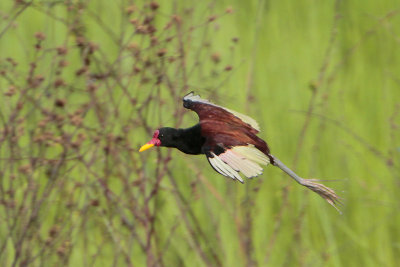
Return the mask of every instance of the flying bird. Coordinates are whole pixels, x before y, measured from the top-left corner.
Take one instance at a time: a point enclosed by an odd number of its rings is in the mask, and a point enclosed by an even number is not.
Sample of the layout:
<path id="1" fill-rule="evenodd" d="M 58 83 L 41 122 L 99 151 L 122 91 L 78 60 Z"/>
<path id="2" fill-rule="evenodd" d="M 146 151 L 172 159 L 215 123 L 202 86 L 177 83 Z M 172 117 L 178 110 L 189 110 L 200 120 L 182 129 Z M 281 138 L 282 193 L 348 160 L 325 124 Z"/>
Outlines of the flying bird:
<path id="1" fill-rule="evenodd" d="M 213 169 L 224 176 L 229 177 L 242 183 L 244 182 L 240 174 L 248 178 L 256 177 L 262 174 L 263 169 L 260 165 L 272 165 L 278 167 L 301 185 L 305 186 L 318 194 L 330 204 L 337 209 L 336 204 L 340 203 L 338 195 L 330 188 L 318 183 L 313 179 L 305 179 L 300 177 L 285 165 L 276 157 L 272 155 L 266 142 L 256 135 L 260 132 L 258 123 L 250 117 L 224 107 L 215 104 L 191 92 L 183 97 L 183 106 L 197 113 L 199 119 L 199 123 L 190 128 L 182 129 L 178 129 L 167 127 L 161 128 L 155 131 L 151 140 L 140 148 L 139 152 L 144 151 L 154 146 L 159 146 L 176 148 L 184 153 L 192 155 L 204 154 Z"/>

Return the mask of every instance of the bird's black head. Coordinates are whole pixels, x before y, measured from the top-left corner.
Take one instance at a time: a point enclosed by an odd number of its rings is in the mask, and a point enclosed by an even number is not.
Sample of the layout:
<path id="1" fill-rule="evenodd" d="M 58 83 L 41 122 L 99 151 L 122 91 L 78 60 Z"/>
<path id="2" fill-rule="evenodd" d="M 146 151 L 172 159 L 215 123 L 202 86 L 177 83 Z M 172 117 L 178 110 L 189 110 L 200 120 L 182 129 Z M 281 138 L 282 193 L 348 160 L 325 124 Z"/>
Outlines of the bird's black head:
<path id="1" fill-rule="evenodd" d="M 155 131 L 155 134 L 158 130 L 158 138 L 160 142 L 160 145 L 158 146 L 171 147 L 175 147 L 176 137 L 178 130 L 174 128 L 167 127 L 163 127 Z"/>
<path id="2" fill-rule="evenodd" d="M 155 131 L 151 140 L 140 148 L 139 152 L 141 152 L 150 148 L 154 146 L 175 147 L 177 129 L 172 128 L 168 127 L 164 127 Z"/>

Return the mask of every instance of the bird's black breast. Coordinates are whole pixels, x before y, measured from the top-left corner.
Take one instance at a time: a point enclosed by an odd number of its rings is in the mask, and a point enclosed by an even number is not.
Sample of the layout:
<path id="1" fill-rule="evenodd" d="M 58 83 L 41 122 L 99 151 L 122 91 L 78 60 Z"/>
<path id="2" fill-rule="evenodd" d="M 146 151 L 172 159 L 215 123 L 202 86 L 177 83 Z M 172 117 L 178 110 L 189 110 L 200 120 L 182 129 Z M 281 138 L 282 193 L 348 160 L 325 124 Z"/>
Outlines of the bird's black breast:
<path id="1" fill-rule="evenodd" d="M 197 155 L 198 154 L 202 154 L 202 148 L 204 144 L 206 139 L 202 136 L 201 132 L 201 128 L 200 124 L 198 124 L 194 126 L 186 129 L 179 129 L 176 138 L 175 147 L 181 151 L 187 154 Z"/>

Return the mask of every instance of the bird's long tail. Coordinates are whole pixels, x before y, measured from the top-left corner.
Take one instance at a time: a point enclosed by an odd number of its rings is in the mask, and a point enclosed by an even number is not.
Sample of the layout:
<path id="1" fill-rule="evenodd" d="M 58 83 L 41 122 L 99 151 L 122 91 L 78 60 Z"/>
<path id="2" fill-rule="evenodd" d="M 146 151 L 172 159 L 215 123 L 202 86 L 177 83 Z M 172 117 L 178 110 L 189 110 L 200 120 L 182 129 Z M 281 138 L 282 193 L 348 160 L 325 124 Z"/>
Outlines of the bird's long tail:
<path id="1" fill-rule="evenodd" d="M 341 213 L 337 206 L 340 202 L 340 197 L 336 194 L 334 190 L 322 184 L 314 182 L 318 180 L 312 179 L 306 179 L 302 178 L 295 173 L 289 168 L 285 165 L 277 158 L 274 156 L 270 155 L 273 159 L 273 165 L 278 167 L 299 183 L 299 184 L 304 186 L 310 189 L 318 194 L 323 198 L 331 205 L 340 213 Z"/>

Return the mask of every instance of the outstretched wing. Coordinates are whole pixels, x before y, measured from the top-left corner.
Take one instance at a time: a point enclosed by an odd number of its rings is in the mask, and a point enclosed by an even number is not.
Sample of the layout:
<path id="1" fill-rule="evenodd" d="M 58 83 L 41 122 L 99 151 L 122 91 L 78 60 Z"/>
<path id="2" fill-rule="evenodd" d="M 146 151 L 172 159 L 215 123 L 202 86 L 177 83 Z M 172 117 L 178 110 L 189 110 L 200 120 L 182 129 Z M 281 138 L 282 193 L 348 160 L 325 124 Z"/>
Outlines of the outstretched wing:
<path id="1" fill-rule="evenodd" d="M 223 175 L 239 181 L 243 184 L 243 180 L 239 174 L 240 172 L 248 178 L 255 177 L 263 173 L 263 168 L 258 164 L 267 165 L 271 162 L 270 161 L 269 157 L 252 145 L 248 145 L 246 146 L 237 146 L 227 149 L 220 147 L 214 151 L 206 151 L 206 155 L 209 162 L 212 167 L 219 173 Z M 219 152 L 219 155 L 215 154 Z"/>
<path id="2" fill-rule="evenodd" d="M 247 116 L 223 107 L 214 104 L 191 92 L 183 98 L 183 106 L 196 112 L 199 115 L 202 136 L 207 139 L 206 143 L 210 147 L 211 151 L 216 145 L 222 144 L 225 148 L 230 148 L 238 146 L 246 146 L 250 144 L 254 145 L 259 150 L 264 154 L 269 155 L 270 151 L 266 143 L 256 135 L 259 131 L 258 123 L 253 119 Z"/>
<path id="3" fill-rule="evenodd" d="M 240 173 L 249 178 L 255 177 L 263 173 L 263 169 L 259 164 L 268 165 L 271 161 L 268 145 L 256 135 L 259 131 L 259 125 L 255 120 L 247 116 L 223 107 L 214 104 L 207 100 L 203 99 L 191 92 L 183 98 L 183 106 L 194 111 L 199 115 L 202 136 L 207 139 L 202 148 L 203 152 L 205 153 L 210 164 L 216 171 L 223 175 L 239 181 L 243 183 Z"/>
<path id="4" fill-rule="evenodd" d="M 205 99 L 203 99 L 198 95 L 196 95 L 192 92 L 183 97 L 183 106 L 188 109 L 195 111 L 199 116 L 200 122 L 210 120 L 222 122 L 239 127 L 243 127 L 247 129 L 251 132 L 255 134 L 259 132 L 259 125 L 255 120 L 250 117 L 232 110 L 216 105 Z"/>

